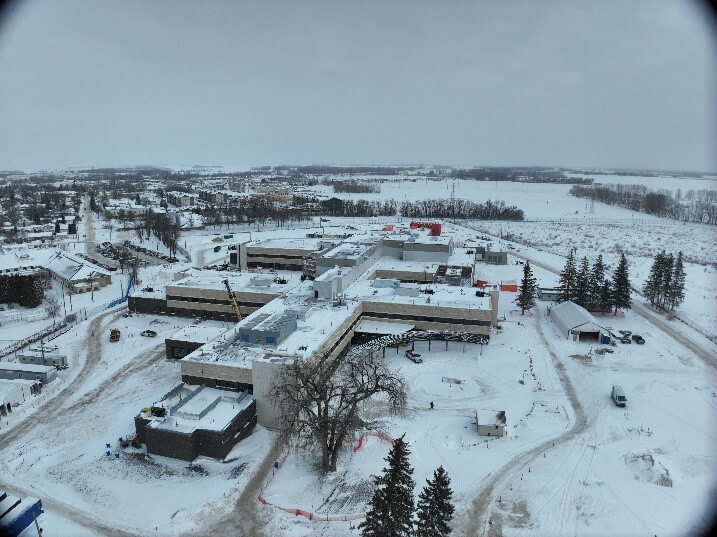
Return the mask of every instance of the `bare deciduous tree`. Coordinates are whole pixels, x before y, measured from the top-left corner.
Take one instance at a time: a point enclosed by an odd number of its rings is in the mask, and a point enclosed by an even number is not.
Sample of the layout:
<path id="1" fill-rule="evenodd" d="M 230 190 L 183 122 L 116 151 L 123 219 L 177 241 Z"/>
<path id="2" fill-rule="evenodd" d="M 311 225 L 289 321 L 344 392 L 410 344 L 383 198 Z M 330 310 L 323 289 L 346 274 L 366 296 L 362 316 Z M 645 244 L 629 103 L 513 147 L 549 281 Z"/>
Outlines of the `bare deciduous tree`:
<path id="1" fill-rule="evenodd" d="M 293 435 L 303 446 L 318 445 L 321 451 L 321 469 L 323 473 L 335 471 L 340 450 L 344 443 L 362 423 L 359 414 L 361 404 L 377 394 L 383 394 L 387 397 L 391 412 L 398 412 L 404 408 L 406 400 L 406 391 L 402 379 L 388 369 L 379 353 L 366 353 L 351 355 L 338 361 L 329 361 L 324 358 L 312 363 L 298 361 L 279 375 L 270 393 L 283 412 L 285 432 Z"/>
<path id="2" fill-rule="evenodd" d="M 54 295 L 50 295 L 46 297 L 44 307 L 45 311 L 48 313 L 48 317 L 53 317 L 53 324 L 55 323 L 55 319 L 60 312 L 60 305 L 58 299 Z"/>

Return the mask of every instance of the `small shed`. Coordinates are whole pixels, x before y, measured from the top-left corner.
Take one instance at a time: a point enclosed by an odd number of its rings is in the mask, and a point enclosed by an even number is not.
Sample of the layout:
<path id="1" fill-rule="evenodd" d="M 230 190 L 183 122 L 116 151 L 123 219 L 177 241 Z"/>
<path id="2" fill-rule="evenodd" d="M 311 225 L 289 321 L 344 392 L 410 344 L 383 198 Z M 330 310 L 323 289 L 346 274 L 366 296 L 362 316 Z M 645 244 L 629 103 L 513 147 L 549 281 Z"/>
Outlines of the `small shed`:
<path id="1" fill-rule="evenodd" d="M 607 332 L 586 309 L 570 301 L 566 301 L 554 307 L 550 308 L 550 317 L 565 337 L 574 341 L 588 341 L 595 342 L 600 341 L 600 333 Z"/>
<path id="2" fill-rule="evenodd" d="M 495 412 L 476 412 L 476 424 L 478 434 L 482 436 L 496 436 L 501 437 L 506 435 L 506 426 L 507 420 L 505 411 L 501 411 Z"/>

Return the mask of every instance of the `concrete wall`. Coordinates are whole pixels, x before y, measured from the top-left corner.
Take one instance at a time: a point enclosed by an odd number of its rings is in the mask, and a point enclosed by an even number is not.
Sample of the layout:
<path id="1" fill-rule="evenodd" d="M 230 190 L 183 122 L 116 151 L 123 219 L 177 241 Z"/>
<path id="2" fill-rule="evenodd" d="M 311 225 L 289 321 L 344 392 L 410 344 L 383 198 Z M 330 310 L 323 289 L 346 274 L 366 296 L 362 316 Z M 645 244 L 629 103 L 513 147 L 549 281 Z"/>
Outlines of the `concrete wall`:
<path id="1" fill-rule="evenodd" d="M 282 372 L 288 368 L 290 364 L 281 358 L 276 361 L 260 360 L 256 360 L 252 362 L 253 393 L 257 403 L 256 407 L 257 421 L 260 425 L 268 428 L 277 429 L 282 428 L 284 424 L 282 418 L 283 414 L 275 399 L 270 396 L 271 391 L 276 380 Z"/>
<path id="2" fill-rule="evenodd" d="M 496 436 L 501 437 L 505 435 L 505 426 L 487 425 L 478 425 L 478 434 L 482 436 Z"/>
<path id="3" fill-rule="evenodd" d="M 239 367 L 236 365 L 229 365 L 212 362 L 201 362 L 181 360 L 180 363 L 182 377 L 186 376 L 204 379 L 210 378 L 250 385 L 252 384 L 252 375 L 251 364 L 244 367 Z"/>

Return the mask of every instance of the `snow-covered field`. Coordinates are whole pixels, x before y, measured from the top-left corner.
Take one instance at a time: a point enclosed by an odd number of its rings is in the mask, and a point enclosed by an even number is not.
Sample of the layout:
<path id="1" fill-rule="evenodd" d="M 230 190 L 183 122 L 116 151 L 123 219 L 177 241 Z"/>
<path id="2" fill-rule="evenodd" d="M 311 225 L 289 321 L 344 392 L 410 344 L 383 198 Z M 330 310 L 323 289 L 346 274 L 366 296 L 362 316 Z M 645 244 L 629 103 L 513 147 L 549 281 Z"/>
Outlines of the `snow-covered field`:
<path id="1" fill-rule="evenodd" d="M 717 297 L 717 259 L 714 248 L 717 237 L 717 231 L 713 227 L 696 225 L 685 225 L 663 220 L 652 224 L 642 223 L 582 224 L 578 223 L 532 222 L 472 222 L 475 228 L 497 236 L 510 233 L 515 241 L 564 257 L 574 247 L 578 258 L 586 256 L 592 261 L 598 254 L 602 254 L 604 259 L 611 267 L 615 267 L 621 253 L 626 253 L 630 266 L 630 275 L 633 286 L 640 290 L 650 271 L 655 253 L 664 250 L 675 255 L 681 250 L 685 259 L 686 282 L 684 302 L 676 312 L 711 334 L 717 335 L 717 309 L 714 304 Z M 558 268 L 562 268 L 562 261 Z"/>
<path id="2" fill-rule="evenodd" d="M 477 202 L 483 202 L 489 199 L 496 201 L 502 200 L 508 205 L 515 205 L 524 211 L 526 220 L 540 220 L 565 218 L 625 220 L 642 219 L 659 222 L 660 218 L 631 211 L 620 207 L 597 203 L 591 208 L 588 200 L 578 198 L 568 195 L 571 185 L 563 185 L 543 183 L 528 183 L 458 180 L 436 181 L 424 178 L 406 177 L 400 176 L 380 184 L 382 190 L 378 193 L 334 193 L 332 185 L 319 185 L 308 188 L 312 191 L 323 196 L 351 199 L 384 200 L 393 199 L 400 203 L 404 201 L 415 201 L 454 197 Z M 654 188 L 675 190 L 679 188 L 684 192 L 691 189 L 717 189 L 717 182 L 713 179 L 633 177 L 611 176 L 592 176 L 596 182 L 610 183 L 639 184 Z"/>

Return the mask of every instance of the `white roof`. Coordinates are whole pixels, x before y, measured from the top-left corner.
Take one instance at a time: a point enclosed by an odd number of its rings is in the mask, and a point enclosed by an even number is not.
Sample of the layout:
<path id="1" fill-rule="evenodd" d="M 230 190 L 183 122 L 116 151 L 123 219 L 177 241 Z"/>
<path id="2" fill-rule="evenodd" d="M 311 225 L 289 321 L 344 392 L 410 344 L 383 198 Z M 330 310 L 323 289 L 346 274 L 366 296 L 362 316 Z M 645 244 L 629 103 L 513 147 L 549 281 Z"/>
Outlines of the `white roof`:
<path id="1" fill-rule="evenodd" d="M 551 315 L 557 319 L 569 330 L 588 324 L 592 324 L 598 327 L 602 327 L 593 316 L 586 309 L 578 305 L 571 301 L 567 301 L 559 304 L 551 309 Z"/>
<path id="2" fill-rule="evenodd" d="M 80 280 L 92 277 L 105 276 L 109 275 L 109 272 L 85 260 L 68 253 L 59 252 L 48 262 L 47 267 L 49 270 L 67 280 Z"/>
<path id="3" fill-rule="evenodd" d="M 55 367 L 51 366 L 38 365 L 32 364 L 26 364 L 10 362 L 0 362 L 0 369 L 14 371 L 21 371 L 37 373 L 48 373 L 55 370 Z"/>

